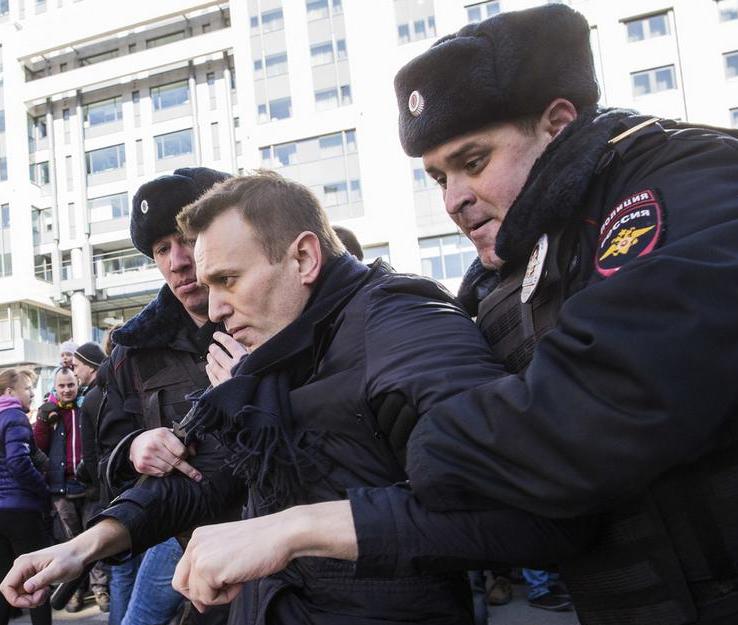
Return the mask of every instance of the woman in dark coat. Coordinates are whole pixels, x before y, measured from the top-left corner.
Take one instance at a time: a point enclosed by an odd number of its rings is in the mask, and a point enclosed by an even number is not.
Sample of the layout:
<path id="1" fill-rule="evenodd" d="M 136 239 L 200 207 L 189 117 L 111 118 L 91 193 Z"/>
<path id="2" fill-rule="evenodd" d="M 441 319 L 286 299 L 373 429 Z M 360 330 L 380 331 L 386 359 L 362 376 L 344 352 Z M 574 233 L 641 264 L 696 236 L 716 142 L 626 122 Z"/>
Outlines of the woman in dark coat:
<path id="1" fill-rule="evenodd" d="M 27 370 L 7 369 L 0 372 L 0 576 L 5 576 L 17 556 L 49 545 L 50 541 L 44 516 L 49 510 L 49 495 L 44 477 L 33 461 L 37 451 L 27 414 L 34 395 L 33 390 L 34 374 Z M 30 611 L 33 625 L 51 625 L 51 609 L 48 601 Z M 9 606 L 4 597 L 0 596 L 0 625 L 7 625 L 9 618 Z"/>

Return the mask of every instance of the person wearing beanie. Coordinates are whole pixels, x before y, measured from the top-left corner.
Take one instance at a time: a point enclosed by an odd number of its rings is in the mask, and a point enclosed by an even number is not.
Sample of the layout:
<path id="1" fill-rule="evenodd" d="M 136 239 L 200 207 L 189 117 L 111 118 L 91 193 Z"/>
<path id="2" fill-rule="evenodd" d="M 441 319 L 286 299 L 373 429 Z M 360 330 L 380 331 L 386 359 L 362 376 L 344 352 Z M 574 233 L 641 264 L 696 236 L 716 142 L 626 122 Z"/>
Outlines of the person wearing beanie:
<path id="1" fill-rule="evenodd" d="M 76 348 L 73 358 L 74 370 L 79 383 L 80 425 L 80 432 L 82 444 L 82 458 L 76 470 L 76 478 L 86 485 L 85 499 L 82 515 L 83 526 L 102 509 L 99 500 L 100 494 L 97 470 L 98 459 L 96 438 L 97 434 L 97 416 L 100 410 L 103 395 L 100 380 L 102 376 L 100 372 L 106 357 L 103 351 L 97 343 L 87 342 Z M 99 561 L 92 569 L 89 576 L 89 585 L 101 612 L 109 612 L 110 601 L 109 590 L 109 567 Z"/>
<path id="2" fill-rule="evenodd" d="M 208 293 L 197 283 L 192 246 L 178 232 L 176 218 L 181 209 L 193 202 L 215 185 L 230 178 L 229 174 L 203 167 L 178 169 L 143 184 L 133 196 L 130 221 L 131 240 L 138 251 L 154 260 L 165 282 L 155 299 L 138 314 L 111 334 L 115 347 L 103 371 L 106 376 L 106 392 L 103 407 L 91 419 L 97 422 L 100 475 L 106 477 L 101 484 L 101 501 L 105 503 L 134 483 L 139 474 L 161 477 L 175 469 L 192 479 L 200 479 L 200 473 L 185 460 L 186 450 L 171 430 L 173 422 L 180 420 L 190 408 L 189 394 L 209 385 L 205 359 L 218 326 L 208 320 Z M 170 581 L 182 550 L 174 538 L 148 550 L 145 555 L 111 568 L 109 625 L 145 625 L 168 622 L 174 616 L 183 600 L 171 587 Z M 203 617 L 207 625 L 223 622 L 227 611 L 215 610 Z M 103 354 L 95 352 L 80 355 L 95 360 Z M 234 356 L 240 357 L 244 350 L 233 349 Z"/>

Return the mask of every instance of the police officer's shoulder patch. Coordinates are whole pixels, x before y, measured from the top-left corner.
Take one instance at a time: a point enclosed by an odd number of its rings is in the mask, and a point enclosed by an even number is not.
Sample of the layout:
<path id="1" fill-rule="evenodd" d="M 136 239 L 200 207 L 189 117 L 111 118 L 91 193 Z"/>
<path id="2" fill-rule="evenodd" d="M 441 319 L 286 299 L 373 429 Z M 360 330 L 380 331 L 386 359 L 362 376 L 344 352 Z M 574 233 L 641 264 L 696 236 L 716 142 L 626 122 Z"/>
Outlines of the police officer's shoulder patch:
<path id="1" fill-rule="evenodd" d="M 632 259 L 649 254 L 658 245 L 664 226 L 664 210 L 654 189 L 646 189 L 630 195 L 618 202 L 612 210 L 608 211 L 601 225 L 595 259 L 595 266 L 598 273 L 605 277 L 612 275 Z"/>

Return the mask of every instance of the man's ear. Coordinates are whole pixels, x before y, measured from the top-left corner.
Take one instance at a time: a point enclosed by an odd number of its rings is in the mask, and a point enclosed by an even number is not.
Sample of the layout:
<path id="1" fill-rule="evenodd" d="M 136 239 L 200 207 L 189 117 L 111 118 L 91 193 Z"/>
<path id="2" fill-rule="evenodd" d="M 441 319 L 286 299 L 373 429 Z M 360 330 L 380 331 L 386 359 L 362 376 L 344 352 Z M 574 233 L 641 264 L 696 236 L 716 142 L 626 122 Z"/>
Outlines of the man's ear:
<path id="1" fill-rule="evenodd" d="M 320 273 L 322 265 L 322 253 L 319 240 L 315 233 L 308 231 L 304 231 L 294 240 L 290 247 L 291 256 L 297 261 L 300 280 L 302 285 L 310 285 L 314 284 Z"/>
<path id="2" fill-rule="evenodd" d="M 565 127 L 576 119 L 578 115 L 576 108 L 573 103 L 568 100 L 561 98 L 557 98 L 549 104 L 541 116 L 540 123 L 543 130 L 550 135 L 551 139 L 555 138 Z"/>

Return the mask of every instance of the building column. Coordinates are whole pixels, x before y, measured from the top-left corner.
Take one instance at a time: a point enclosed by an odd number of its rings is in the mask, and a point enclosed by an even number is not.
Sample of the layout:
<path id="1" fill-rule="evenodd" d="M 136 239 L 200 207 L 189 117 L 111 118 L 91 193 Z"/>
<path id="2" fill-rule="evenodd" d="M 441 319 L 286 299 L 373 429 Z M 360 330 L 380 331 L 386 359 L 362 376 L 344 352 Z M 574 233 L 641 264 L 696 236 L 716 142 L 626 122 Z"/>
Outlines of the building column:
<path id="1" fill-rule="evenodd" d="M 89 300 L 83 291 L 74 291 L 71 296 L 72 328 L 73 338 L 78 345 L 92 340 L 91 305 Z"/>

